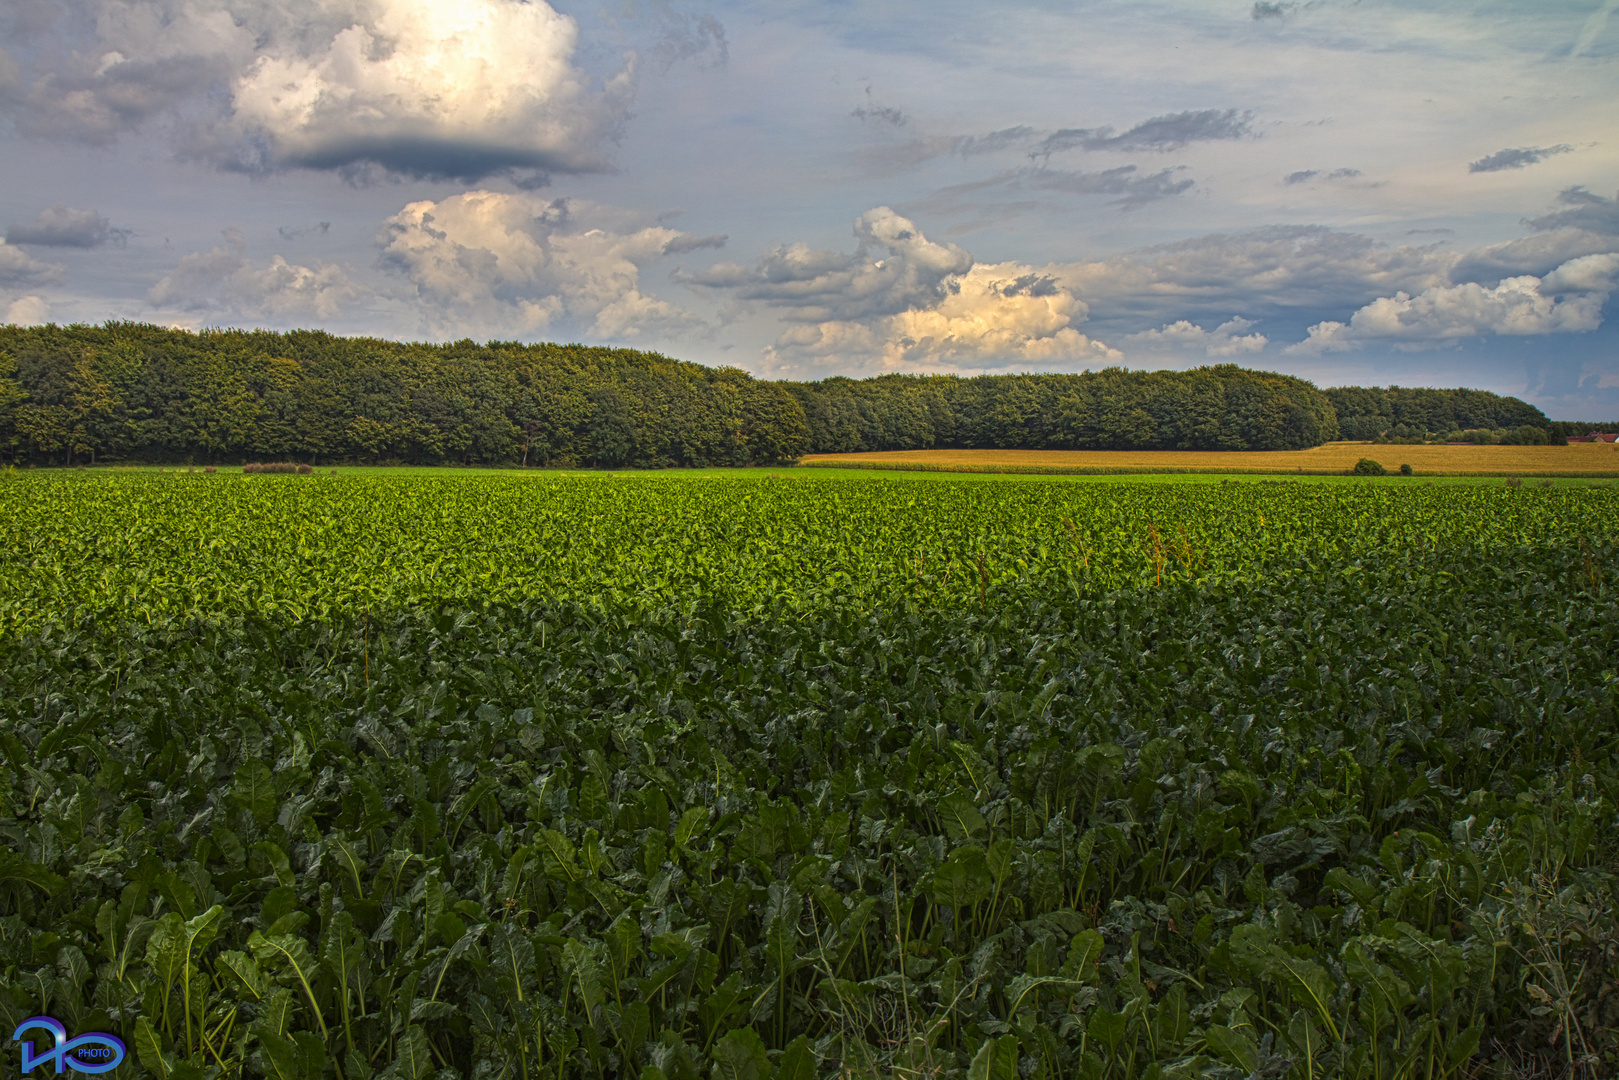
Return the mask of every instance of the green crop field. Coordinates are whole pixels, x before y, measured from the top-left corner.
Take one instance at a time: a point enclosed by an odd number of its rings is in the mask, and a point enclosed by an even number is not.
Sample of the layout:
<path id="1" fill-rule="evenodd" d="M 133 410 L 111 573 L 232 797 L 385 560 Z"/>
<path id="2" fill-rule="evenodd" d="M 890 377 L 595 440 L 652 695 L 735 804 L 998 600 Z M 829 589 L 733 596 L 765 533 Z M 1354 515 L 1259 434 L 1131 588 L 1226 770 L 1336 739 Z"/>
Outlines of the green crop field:
<path id="1" fill-rule="evenodd" d="M 0 480 L 0 1029 L 40 1014 L 124 1039 L 131 1056 L 116 1076 L 789 1080 L 839 1076 L 1024 1080 L 1609 1076 L 1619 1063 L 1618 765 L 1619 489 L 1348 482 L 1108 483 L 772 476 L 32 474 Z"/>

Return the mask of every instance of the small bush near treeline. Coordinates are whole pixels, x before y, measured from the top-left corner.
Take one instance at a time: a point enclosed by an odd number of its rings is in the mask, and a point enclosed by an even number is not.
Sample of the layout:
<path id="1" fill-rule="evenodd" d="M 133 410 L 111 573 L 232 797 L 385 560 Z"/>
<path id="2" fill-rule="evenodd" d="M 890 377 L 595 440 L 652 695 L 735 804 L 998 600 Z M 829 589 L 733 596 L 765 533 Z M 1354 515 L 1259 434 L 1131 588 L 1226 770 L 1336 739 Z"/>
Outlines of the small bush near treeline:
<path id="1" fill-rule="evenodd" d="M 1410 476 L 1414 475 L 1413 467 L 1409 464 L 1402 464 L 1399 468 L 1400 475 L 1405 476 Z"/>
<path id="2" fill-rule="evenodd" d="M 1360 458 L 1353 470 L 1353 474 L 1360 476 L 1387 476 L 1387 469 L 1377 461 L 1367 458 Z"/>
<path id="3" fill-rule="evenodd" d="M 243 472 L 250 474 L 264 473 L 283 474 L 299 474 L 306 475 L 314 472 L 311 465 L 299 463 L 282 462 L 278 463 L 250 463 L 243 466 Z"/>

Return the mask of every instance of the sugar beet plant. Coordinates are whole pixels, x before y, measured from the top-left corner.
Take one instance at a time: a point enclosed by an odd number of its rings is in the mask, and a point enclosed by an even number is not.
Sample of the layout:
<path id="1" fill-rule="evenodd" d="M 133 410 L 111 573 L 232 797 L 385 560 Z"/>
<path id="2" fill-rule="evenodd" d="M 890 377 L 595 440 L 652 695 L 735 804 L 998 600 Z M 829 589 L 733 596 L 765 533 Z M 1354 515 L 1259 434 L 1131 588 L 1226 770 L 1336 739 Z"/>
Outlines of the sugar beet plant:
<path id="1" fill-rule="evenodd" d="M 1462 1077 L 1522 1070 L 1610 1076 L 1619 1052 L 1619 932 L 1613 912 L 1618 629 L 1612 491 L 1526 489 L 602 479 L 434 482 L 192 477 L 14 481 L 2 489 L 7 632 L 0 639 L 0 1027 L 40 1013 L 130 1044 L 129 1076 L 468 1077 L 808 1080 L 818 1075 L 1019 1078 Z"/>
<path id="2" fill-rule="evenodd" d="M 469 479 L 91 474 L 69 472 L 0 483 L 0 631 L 69 616 L 151 624 L 228 613 L 324 620 L 436 604 L 561 602 L 618 612 L 680 605 L 695 598 L 755 616 L 833 607 L 870 611 L 904 605 L 944 612 L 1171 582 L 1262 580 L 1308 567 L 1375 562 L 1391 552 L 1451 550 L 1490 554 L 1527 546 L 1597 544 L 1612 532 L 1614 489 L 1520 492 L 1505 488 L 1329 486 L 1274 482 L 1233 485 L 996 482 L 677 479 L 541 474 Z"/>

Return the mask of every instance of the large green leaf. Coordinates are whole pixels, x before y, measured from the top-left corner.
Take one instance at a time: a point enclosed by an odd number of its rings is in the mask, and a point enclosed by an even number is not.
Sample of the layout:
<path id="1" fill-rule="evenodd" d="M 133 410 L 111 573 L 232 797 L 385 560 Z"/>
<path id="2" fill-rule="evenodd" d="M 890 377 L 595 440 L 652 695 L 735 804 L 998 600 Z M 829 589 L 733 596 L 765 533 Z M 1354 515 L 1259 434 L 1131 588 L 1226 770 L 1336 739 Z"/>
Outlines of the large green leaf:
<path id="1" fill-rule="evenodd" d="M 9 882 L 32 887 L 48 897 L 65 891 L 68 881 L 42 864 L 30 862 L 13 851 L 0 849 L 0 884 Z"/>
<path id="2" fill-rule="evenodd" d="M 158 983 L 165 993 L 184 978 L 187 966 L 188 941 L 186 923 L 178 912 L 170 912 L 159 919 L 146 944 L 146 961 Z"/>
<path id="3" fill-rule="evenodd" d="M 1018 1072 L 1019 1044 L 1016 1036 L 1006 1035 L 997 1039 L 993 1038 L 985 1040 L 969 1063 L 968 1080 L 1017 1080 Z"/>
<path id="4" fill-rule="evenodd" d="M 784 1050 L 776 1070 L 775 1080 L 815 1080 L 817 1069 L 816 1056 L 807 1035 L 799 1035 Z"/>
<path id="5" fill-rule="evenodd" d="M 411 1025 L 398 1040 L 395 1057 L 381 1075 L 394 1080 L 424 1080 L 436 1071 L 429 1050 L 427 1034 L 421 1026 Z"/>
<path id="6" fill-rule="evenodd" d="M 263 1026 L 253 1028 L 253 1033 L 258 1039 L 262 1058 L 265 1064 L 267 1075 L 279 1080 L 297 1080 L 300 1076 L 297 1044 L 292 1039 Z"/>
<path id="7" fill-rule="evenodd" d="M 1255 1071 L 1259 1057 L 1259 1046 L 1245 1033 L 1223 1025 L 1214 1024 L 1207 1028 L 1205 1035 L 1209 1048 L 1227 1064 L 1246 1074 Z"/>
<path id="8" fill-rule="evenodd" d="M 248 759 L 238 767 L 231 793 L 235 803 L 246 810 L 261 829 L 267 827 L 273 819 L 280 802 L 273 773 L 268 765 L 256 759 Z"/>
<path id="9" fill-rule="evenodd" d="M 168 1080 L 172 1070 L 162 1050 L 162 1042 L 155 1028 L 147 1017 L 142 1016 L 135 1020 L 135 1046 L 136 1056 L 143 1068 L 150 1072 L 161 1080 Z"/>
<path id="10" fill-rule="evenodd" d="M 972 837 L 985 830 L 986 823 L 970 795 L 962 792 L 954 792 L 939 800 L 937 807 L 938 815 L 947 836 L 955 840 L 962 840 Z"/>
<path id="11" fill-rule="evenodd" d="M 932 883 L 932 894 L 936 904 L 956 910 L 971 906 L 989 898 L 995 886 L 982 850 L 971 847 L 957 848 L 949 858 L 934 871 Z"/>
<path id="12" fill-rule="evenodd" d="M 770 1080 L 775 1075 L 762 1040 L 750 1027 L 732 1029 L 716 1041 L 712 1052 L 713 1066 L 711 1075 L 714 1080 Z"/>

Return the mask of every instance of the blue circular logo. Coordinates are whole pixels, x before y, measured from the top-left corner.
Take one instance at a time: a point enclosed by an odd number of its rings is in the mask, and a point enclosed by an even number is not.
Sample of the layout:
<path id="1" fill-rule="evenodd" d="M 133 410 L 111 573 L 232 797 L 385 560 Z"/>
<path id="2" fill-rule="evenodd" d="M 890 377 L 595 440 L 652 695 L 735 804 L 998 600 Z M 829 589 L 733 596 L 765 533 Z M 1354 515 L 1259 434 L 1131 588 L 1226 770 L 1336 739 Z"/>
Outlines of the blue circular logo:
<path id="1" fill-rule="evenodd" d="M 65 1026 L 52 1017 L 36 1016 L 22 1022 L 13 1033 L 12 1040 L 20 1040 L 25 1032 L 35 1029 L 44 1029 L 53 1036 L 50 1048 L 35 1055 L 33 1041 L 22 1041 L 22 1056 L 21 1071 L 25 1074 L 42 1065 L 54 1065 L 54 1072 L 61 1073 L 65 1068 L 84 1073 L 106 1073 L 116 1068 L 128 1056 L 125 1044 L 117 1037 L 103 1032 L 89 1032 L 69 1039 Z"/>

